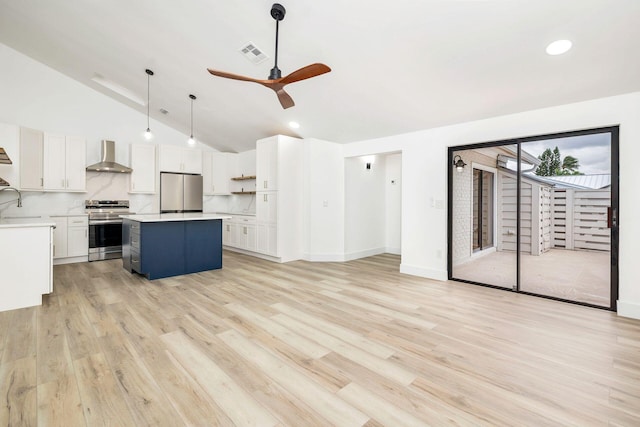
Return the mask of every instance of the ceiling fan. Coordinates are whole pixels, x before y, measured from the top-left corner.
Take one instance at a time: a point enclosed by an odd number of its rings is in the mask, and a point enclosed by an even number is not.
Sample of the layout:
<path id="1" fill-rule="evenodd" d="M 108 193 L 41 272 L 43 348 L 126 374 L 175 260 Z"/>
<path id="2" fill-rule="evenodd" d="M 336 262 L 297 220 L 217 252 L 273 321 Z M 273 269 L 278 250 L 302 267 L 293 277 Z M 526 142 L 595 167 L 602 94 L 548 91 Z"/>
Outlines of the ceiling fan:
<path id="1" fill-rule="evenodd" d="M 283 20 L 286 12 L 285 8 L 281 4 L 275 3 L 271 9 L 271 15 L 276 21 L 275 59 L 275 63 L 267 80 L 256 79 L 208 68 L 209 73 L 216 76 L 226 78 L 243 81 L 254 82 L 262 85 L 275 91 L 282 106 L 285 110 L 295 105 L 294 101 L 284 90 L 285 85 L 318 76 L 331 71 L 329 67 L 324 64 L 316 63 L 309 65 L 295 71 L 284 77 L 281 77 L 281 70 L 277 67 L 278 55 L 278 40 L 279 22 Z"/>

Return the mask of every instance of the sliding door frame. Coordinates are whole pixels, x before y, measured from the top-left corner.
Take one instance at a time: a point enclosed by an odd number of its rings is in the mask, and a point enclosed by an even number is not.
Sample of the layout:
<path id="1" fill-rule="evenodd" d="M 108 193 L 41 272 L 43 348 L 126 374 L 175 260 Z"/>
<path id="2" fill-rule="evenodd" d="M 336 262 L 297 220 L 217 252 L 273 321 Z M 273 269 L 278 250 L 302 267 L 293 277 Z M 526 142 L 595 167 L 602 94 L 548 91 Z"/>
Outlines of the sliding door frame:
<path id="1" fill-rule="evenodd" d="M 619 270 L 618 264 L 619 254 L 619 226 L 620 222 L 619 199 L 619 125 L 541 135 L 512 139 L 448 147 L 447 165 L 448 203 L 447 243 L 448 241 L 447 260 L 448 279 L 471 284 L 515 292 L 585 306 L 613 311 L 617 310 Z M 615 218 L 615 222 L 611 228 L 610 259 L 610 306 L 608 307 L 546 295 L 528 292 L 520 290 L 521 278 L 521 254 L 521 161 L 517 161 L 517 188 L 516 195 L 517 199 L 516 226 L 516 282 L 513 289 L 453 277 L 453 178 L 454 174 L 453 159 L 454 153 L 459 151 L 509 145 L 517 145 L 517 160 L 521 159 L 522 149 L 521 145 L 528 142 L 589 135 L 608 132 L 611 136 L 610 140 L 611 160 L 611 205 Z"/>

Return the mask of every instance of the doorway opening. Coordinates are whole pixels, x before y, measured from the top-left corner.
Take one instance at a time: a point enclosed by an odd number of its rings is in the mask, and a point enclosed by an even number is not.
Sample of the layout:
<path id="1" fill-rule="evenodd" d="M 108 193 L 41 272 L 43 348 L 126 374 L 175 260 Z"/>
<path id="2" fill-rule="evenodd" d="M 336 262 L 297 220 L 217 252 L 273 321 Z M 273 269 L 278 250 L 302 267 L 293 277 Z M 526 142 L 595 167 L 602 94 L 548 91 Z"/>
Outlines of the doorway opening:
<path id="1" fill-rule="evenodd" d="M 615 310 L 618 290 L 618 126 L 453 147 L 449 148 L 449 168 L 448 274 L 450 279 L 601 308 Z M 463 158 L 466 168 L 453 167 L 453 158 Z"/>

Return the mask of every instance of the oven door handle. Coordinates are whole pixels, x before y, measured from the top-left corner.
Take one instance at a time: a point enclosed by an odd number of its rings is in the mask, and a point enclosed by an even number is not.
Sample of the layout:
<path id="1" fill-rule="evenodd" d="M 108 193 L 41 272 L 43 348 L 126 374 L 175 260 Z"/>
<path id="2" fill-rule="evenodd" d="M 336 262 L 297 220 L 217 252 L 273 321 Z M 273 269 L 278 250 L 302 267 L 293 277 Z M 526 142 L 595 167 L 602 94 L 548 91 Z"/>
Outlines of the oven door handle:
<path id="1" fill-rule="evenodd" d="M 89 226 L 93 225 L 110 224 L 121 224 L 123 220 L 119 219 L 114 219 L 116 220 L 90 220 L 89 222 Z"/>

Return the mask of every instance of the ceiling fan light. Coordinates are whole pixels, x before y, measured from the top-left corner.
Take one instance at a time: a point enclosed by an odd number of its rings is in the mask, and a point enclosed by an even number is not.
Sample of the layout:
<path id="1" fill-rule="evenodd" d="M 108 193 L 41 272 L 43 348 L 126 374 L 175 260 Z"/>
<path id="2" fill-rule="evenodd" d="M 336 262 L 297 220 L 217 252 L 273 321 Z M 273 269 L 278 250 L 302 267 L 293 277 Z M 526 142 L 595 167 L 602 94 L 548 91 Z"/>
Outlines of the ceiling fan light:
<path id="1" fill-rule="evenodd" d="M 563 54 L 570 50 L 572 46 L 572 42 L 569 40 L 556 40 L 548 45 L 546 49 L 547 54 L 554 56 Z"/>

